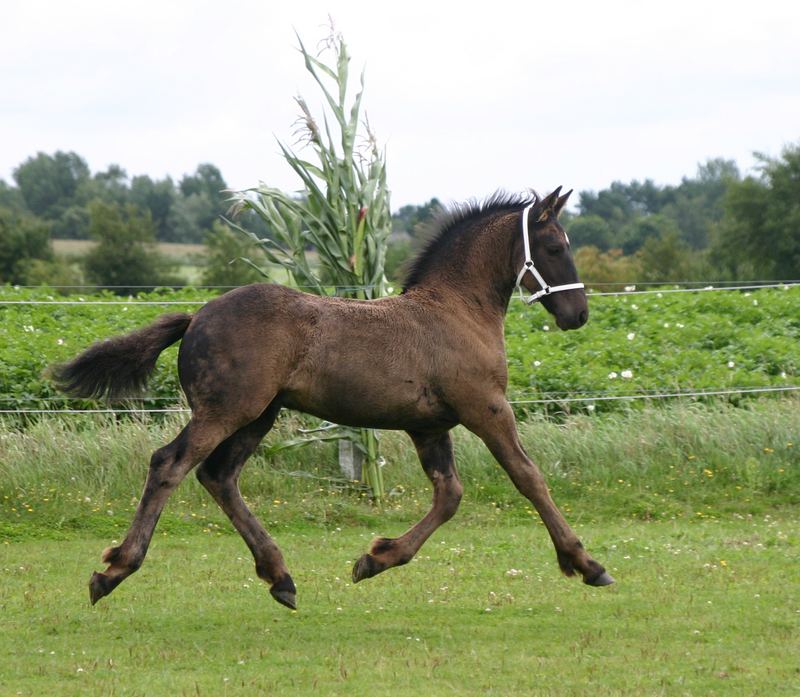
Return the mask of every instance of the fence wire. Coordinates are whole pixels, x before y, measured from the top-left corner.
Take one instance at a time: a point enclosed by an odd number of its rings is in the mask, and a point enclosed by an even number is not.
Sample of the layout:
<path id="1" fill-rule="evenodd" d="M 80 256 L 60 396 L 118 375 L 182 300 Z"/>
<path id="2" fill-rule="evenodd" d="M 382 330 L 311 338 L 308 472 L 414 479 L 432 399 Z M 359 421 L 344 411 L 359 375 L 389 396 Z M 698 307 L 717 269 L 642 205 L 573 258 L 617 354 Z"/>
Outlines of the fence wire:
<path id="1" fill-rule="evenodd" d="M 740 388 L 733 389 L 639 393 L 623 395 L 594 394 L 590 396 L 558 397 L 527 399 L 514 398 L 509 400 L 510 405 L 543 404 L 556 404 L 581 402 L 590 403 L 599 402 L 678 398 L 691 398 L 763 393 L 784 393 L 800 391 L 800 386 L 773 387 L 766 386 L 762 387 Z M 175 407 L 173 408 L 154 408 L 148 409 L 134 408 L 60 409 L 0 409 L 0 415 L 70 415 L 93 414 L 152 414 L 191 413 L 189 407 Z"/>
<path id="2" fill-rule="evenodd" d="M 641 391 L 631 394 L 617 395 L 606 392 L 554 392 L 536 393 L 541 396 L 529 398 L 522 394 L 515 395 L 508 402 L 513 405 L 573 403 L 584 403 L 654 399 L 689 398 L 764 393 L 784 393 L 800 391 L 800 386 L 761 386 L 755 387 L 681 391 Z M 746 285 L 723 285 L 707 284 L 703 287 L 685 288 L 666 288 L 662 287 L 644 290 L 635 289 L 640 285 L 653 285 L 648 282 L 627 284 L 624 291 L 588 292 L 590 298 L 638 295 L 661 295 L 665 294 L 755 290 L 780 288 L 786 290 L 800 285 L 800 280 L 773 282 L 757 282 Z M 151 414 L 188 413 L 192 410 L 185 407 L 157 408 L 110 408 L 73 409 L 69 408 L 59 409 L 31 408 L 0 409 L 0 415 Z M 204 305 L 209 301 L 191 300 L 131 300 L 0 300 L 0 305 L 36 305 L 91 306 L 99 305 L 120 306 L 141 305 L 145 306 Z M 170 401 L 171 398 L 142 396 L 128 401 Z M 31 400 L 40 402 L 67 401 L 67 396 Z M 15 402 L 19 399 L 3 397 L 0 402 Z M 597 285 L 623 285 L 619 283 L 594 284 Z M 705 282 L 685 282 L 700 284 Z"/>
<path id="3" fill-rule="evenodd" d="M 657 288 L 642 290 L 636 290 L 637 286 L 643 284 L 626 284 L 626 290 L 618 291 L 594 291 L 590 289 L 587 295 L 591 298 L 623 296 L 654 295 L 660 296 L 665 294 L 755 290 L 780 288 L 786 290 L 800 286 L 800 281 L 789 281 L 772 283 L 728 286 L 708 285 L 692 288 Z M 201 300 L 139 300 L 131 298 L 124 300 L 0 300 L 0 305 L 41 305 L 90 306 L 94 305 L 125 306 L 139 305 L 146 306 L 204 305 L 209 301 Z M 347 287 L 348 290 L 368 289 L 372 286 Z M 615 284 L 596 284 L 599 285 L 622 285 L 620 282 Z M 523 299 L 514 294 L 511 299 Z"/>

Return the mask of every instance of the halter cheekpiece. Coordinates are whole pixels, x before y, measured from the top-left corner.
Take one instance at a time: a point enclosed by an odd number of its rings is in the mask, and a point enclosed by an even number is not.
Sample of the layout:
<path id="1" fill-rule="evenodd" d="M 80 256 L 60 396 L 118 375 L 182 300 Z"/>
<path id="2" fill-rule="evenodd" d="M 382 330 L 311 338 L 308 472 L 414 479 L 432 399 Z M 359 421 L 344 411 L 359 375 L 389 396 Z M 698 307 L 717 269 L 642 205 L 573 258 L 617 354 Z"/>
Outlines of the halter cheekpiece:
<path id="1" fill-rule="evenodd" d="M 521 298 L 528 304 L 532 304 L 544 296 L 557 292 L 585 288 L 584 284 L 580 282 L 555 286 L 551 286 L 546 283 L 536 267 L 532 258 L 528 230 L 528 222 L 529 212 L 536 202 L 527 205 L 522 211 L 521 224 L 525 258 L 524 263 L 517 276 L 516 284 L 520 289 Z M 522 293 L 523 288 L 521 283 L 526 273 L 530 272 L 541 287 L 539 291 L 534 292 L 529 298 L 525 299 Z"/>

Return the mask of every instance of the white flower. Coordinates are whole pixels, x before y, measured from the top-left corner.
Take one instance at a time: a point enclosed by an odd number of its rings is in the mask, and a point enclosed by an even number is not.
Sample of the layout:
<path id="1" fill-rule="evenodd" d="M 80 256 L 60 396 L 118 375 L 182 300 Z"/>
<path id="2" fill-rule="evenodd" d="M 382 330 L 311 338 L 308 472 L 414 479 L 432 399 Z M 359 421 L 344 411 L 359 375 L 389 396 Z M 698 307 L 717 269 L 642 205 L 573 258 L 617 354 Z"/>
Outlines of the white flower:
<path id="1" fill-rule="evenodd" d="M 64 345 L 65 342 L 64 341 L 62 338 L 58 338 L 60 339 L 57 339 L 57 345 Z"/>
<path id="2" fill-rule="evenodd" d="M 634 340 L 636 335 L 634 332 L 631 332 L 627 334 L 627 339 L 630 341 Z"/>
<path id="3" fill-rule="evenodd" d="M 631 306 L 632 308 L 632 309 L 636 310 L 638 309 L 638 305 L 634 303 L 633 302 Z"/>
<path id="4" fill-rule="evenodd" d="M 550 330 L 549 325 L 543 325 L 542 330 L 544 331 L 548 331 Z"/>
<path id="5" fill-rule="evenodd" d="M 608 374 L 608 378 L 611 379 L 616 379 L 618 376 L 617 372 L 613 371 Z"/>
<path id="6" fill-rule="evenodd" d="M 663 325 L 664 328 L 669 328 L 670 326 L 671 325 L 667 322 L 666 321 Z"/>
<path id="7" fill-rule="evenodd" d="M 731 360 L 732 361 L 728 361 L 727 366 L 727 367 L 731 369 L 735 367 L 735 362 Z"/>
<path id="8" fill-rule="evenodd" d="M 681 323 L 676 323 L 676 327 L 680 329 L 680 328 L 684 328 L 685 325 Z"/>
<path id="9" fill-rule="evenodd" d="M 624 289 L 627 292 L 632 292 L 636 290 L 636 286 L 634 285 L 628 285 L 630 286 L 625 286 Z"/>
<path id="10" fill-rule="evenodd" d="M 595 404 L 592 403 L 587 405 L 587 410 L 590 411 L 595 411 L 596 408 Z"/>
<path id="11" fill-rule="evenodd" d="M 633 373 L 631 370 L 627 369 L 622 371 L 621 372 L 621 377 L 627 379 L 629 379 L 633 377 Z"/>
<path id="12" fill-rule="evenodd" d="M 756 306 L 758 306 L 758 300 L 756 299 L 753 300 L 753 305 Z"/>
<path id="13" fill-rule="evenodd" d="M 534 366 L 537 367 L 541 366 L 541 361 L 537 360 L 536 359 L 533 363 Z"/>

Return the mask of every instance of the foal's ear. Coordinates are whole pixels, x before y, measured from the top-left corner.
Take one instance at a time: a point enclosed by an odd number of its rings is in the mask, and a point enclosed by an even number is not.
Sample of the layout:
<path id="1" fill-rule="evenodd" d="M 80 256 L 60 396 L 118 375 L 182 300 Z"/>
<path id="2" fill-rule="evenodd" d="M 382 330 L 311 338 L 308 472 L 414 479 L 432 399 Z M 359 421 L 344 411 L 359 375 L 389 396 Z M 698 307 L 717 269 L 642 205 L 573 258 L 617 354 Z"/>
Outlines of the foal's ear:
<path id="1" fill-rule="evenodd" d="M 573 190 L 572 189 L 562 196 L 558 197 L 558 198 L 554 206 L 554 213 L 557 219 L 566 204 Z"/>
<path id="2" fill-rule="evenodd" d="M 561 187 L 560 185 L 553 192 L 537 203 L 534 209 L 535 220 L 540 223 L 546 222 L 546 221 L 555 211 Z"/>

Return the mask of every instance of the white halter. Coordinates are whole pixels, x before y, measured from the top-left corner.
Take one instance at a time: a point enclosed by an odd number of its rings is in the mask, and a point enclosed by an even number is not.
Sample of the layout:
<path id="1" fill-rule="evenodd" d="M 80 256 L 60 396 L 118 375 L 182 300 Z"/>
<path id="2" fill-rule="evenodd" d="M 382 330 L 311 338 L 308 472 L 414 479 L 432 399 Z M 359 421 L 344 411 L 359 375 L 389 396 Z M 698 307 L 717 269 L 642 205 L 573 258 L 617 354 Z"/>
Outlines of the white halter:
<path id="1" fill-rule="evenodd" d="M 531 253 L 528 229 L 528 215 L 530 210 L 535 204 L 535 202 L 526 206 L 522 212 L 522 233 L 525 257 L 524 264 L 517 275 L 516 284 L 520 289 L 521 296 L 527 304 L 531 304 L 537 301 L 542 297 L 557 292 L 578 289 L 582 289 L 585 287 L 583 283 L 577 283 L 565 284 L 557 286 L 549 286 L 544 280 L 534 264 Z M 526 300 L 522 294 L 523 288 L 521 284 L 523 278 L 528 271 L 532 274 L 542 289 L 534 293 Z"/>

